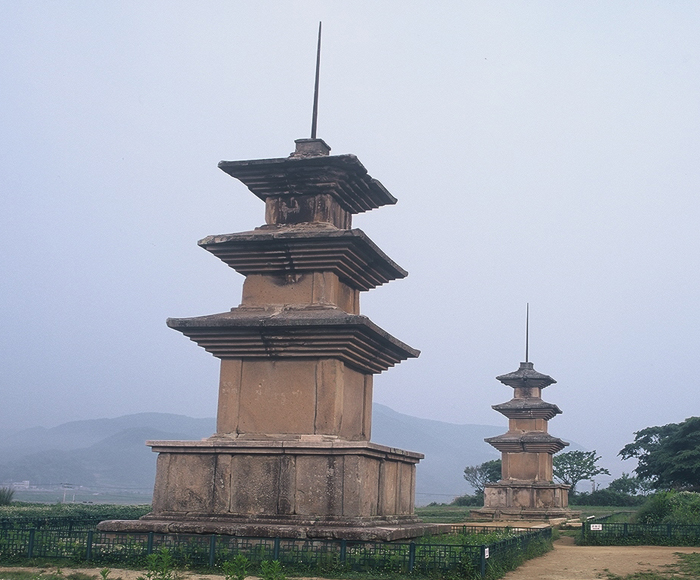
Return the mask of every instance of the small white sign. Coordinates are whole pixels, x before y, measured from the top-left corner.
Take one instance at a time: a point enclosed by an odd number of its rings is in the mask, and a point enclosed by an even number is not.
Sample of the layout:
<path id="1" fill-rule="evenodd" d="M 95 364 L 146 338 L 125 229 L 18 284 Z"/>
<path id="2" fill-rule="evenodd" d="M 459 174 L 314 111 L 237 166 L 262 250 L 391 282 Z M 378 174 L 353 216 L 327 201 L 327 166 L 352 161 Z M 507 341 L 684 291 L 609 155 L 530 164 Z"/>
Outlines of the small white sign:
<path id="1" fill-rule="evenodd" d="M 488 559 L 489 557 L 489 549 L 487 546 L 485 549 L 485 558 Z"/>
<path id="2" fill-rule="evenodd" d="M 593 523 L 591 524 L 590 525 L 590 530 L 593 531 L 602 531 L 603 527 L 602 524 L 598 523 L 598 524 Z"/>

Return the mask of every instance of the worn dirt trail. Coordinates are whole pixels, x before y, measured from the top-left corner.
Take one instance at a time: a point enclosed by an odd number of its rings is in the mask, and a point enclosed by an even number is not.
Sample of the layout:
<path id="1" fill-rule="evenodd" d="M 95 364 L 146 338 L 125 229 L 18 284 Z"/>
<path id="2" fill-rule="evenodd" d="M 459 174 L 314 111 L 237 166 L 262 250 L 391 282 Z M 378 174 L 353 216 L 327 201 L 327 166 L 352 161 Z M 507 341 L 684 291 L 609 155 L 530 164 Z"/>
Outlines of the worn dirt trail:
<path id="1" fill-rule="evenodd" d="M 611 573 L 623 576 L 637 572 L 656 571 L 664 571 L 665 567 L 676 562 L 677 558 L 674 554 L 679 552 L 691 553 L 700 551 L 697 547 L 633 546 L 575 546 L 573 537 L 563 537 L 554 542 L 554 550 L 541 557 L 530 560 L 505 576 L 503 580 L 595 580 L 604 579 Z"/>

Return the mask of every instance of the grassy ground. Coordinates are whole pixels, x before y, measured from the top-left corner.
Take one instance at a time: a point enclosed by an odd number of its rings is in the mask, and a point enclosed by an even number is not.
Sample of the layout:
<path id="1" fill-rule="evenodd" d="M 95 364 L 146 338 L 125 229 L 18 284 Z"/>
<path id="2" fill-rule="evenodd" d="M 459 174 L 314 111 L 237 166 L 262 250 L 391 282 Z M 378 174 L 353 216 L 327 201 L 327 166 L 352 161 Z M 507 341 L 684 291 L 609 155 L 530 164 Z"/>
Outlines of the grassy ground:
<path id="1" fill-rule="evenodd" d="M 35 503 L 62 504 L 78 503 L 111 504 L 127 505 L 136 504 L 151 504 L 152 493 L 146 492 L 141 493 L 137 492 L 123 491 L 97 492 L 85 490 L 44 490 L 15 490 L 14 497 L 15 501 Z"/>
<path id="2" fill-rule="evenodd" d="M 462 523 L 468 520 L 469 514 L 469 510 L 476 508 L 470 507 L 446 505 L 442 505 L 419 507 L 415 509 L 415 514 L 425 522 L 430 523 Z"/>
<path id="3" fill-rule="evenodd" d="M 469 521 L 469 510 L 478 508 L 473 507 L 446 505 L 445 504 L 415 508 L 416 515 L 428 523 L 460 523 Z M 623 522 L 628 522 L 630 517 L 635 513 L 637 508 L 629 507 L 603 506 L 570 506 L 572 510 L 581 511 L 583 520 L 592 515 L 598 517 L 616 514 L 614 519 L 607 521 Z"/>

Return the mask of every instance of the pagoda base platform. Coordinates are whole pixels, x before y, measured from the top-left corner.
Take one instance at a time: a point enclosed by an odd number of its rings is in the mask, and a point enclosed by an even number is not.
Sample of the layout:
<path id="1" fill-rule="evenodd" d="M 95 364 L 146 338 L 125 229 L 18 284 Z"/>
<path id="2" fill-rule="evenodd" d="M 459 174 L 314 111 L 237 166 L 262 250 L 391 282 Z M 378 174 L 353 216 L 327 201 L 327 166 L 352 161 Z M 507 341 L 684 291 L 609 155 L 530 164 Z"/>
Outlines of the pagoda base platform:
<path id="1" fill-rule="evenodd" d="M 434 526 L 423 524 L 414 516 L 415 466 L 423 455 L 362 441 L 350 441 L 328 436 L 303 435 L 251 440 L 226 436 L 216 436 L 200 441 L 153 441 L 148 443 L 158 455 L 152 512 L 139 520 L 131 521 L 118 520 L 101 522 L 100 531 L 126 532 L 191 533 L 275 537 L 303 537 L 389 540 L 414 537 L 433 532 Z"/>
<path id="2" fill-rule="evenodd" d="M 166 519 L 147 516 L 139 520 L 112 520 L 100 522 L 98 530 L 106 532 L 124 533 L 197 534 L 209 534 L 249 537 L 308 539 L 337 539 L 371 541 L 392 541 L 420 537 L 424 535 L 440 533 L 440 525 L 422 523 L 417 517 L 396 518 L 320 520 L 293 518 L 228 518 L 206 517 L 185 519 Z"/>
<path id="3" fill-rule="evenodd" d="M 476 519 L 491 520 L 548 520 L 562 518 L 574 518 L 579 517 L 581 512 L 568 509 L 568 485 L 549 482 L 514 480 L 501 480 L 500 482 L 486 485 L 484 492 L 485 507 L 480 509 L 471 511 L 471 517 Z"/>
<path id="4" fill-rule="evenodd" d="M 470 518 L 474 520 L 481 521 L 545 521 L 560 520 L 565 521 L 571 519 L 580 518 L 581 512 L 567 509 L 544 509 L 540 510 L 534 509 L 502 508 L 482 508 L 470 511 Z"/>

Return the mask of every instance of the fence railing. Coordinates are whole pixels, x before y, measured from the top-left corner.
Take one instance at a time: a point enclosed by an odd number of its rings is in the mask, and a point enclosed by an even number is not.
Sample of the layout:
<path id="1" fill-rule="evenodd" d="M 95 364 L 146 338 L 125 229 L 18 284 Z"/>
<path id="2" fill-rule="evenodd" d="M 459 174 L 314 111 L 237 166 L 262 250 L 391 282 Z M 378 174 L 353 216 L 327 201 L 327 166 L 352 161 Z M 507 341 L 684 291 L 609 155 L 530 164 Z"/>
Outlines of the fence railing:
<path id="1" fill-rule="evenodd" d="M 584 523 L 582 527 L 582 543 L 588 545 L 657 545 L 700 546 L 700 526 L 696 525 L 612 523 L 596 521 Z"/>
<path id="2" fill-rule="evenodd" d="M 239 537 L 235 536 L 168 534 L 150 533 L 134 534 L 88 531 L 33 529 L 0 529 L 0 562 L 18 562 L 28 559 L 68 559 L 78 562 L 91 562 L 98 565 L 146 566 L 148 555 L 165 548 L 178 564 L 196 568 L 215 567 L 239 554 L 245 556 L 254 566 L 265 560 L 278 560 L 281 564 L 297 569 L 343 569 L 357 571 L 379 571 L 409 573 L 415 570 L 428 573 L 456 571 L 465 578 L 484 578 L 491 569 L 509 570 L 515 567 L 523 560 L 530 544 L 535 541 L 548 542 L 551 538 L 551 528 L 528 531 L 492 543 L 470 545 L 448 544 L 376 542 L 343 540 Z M 493 534 L 495 528 L 482 528 Z"/>

